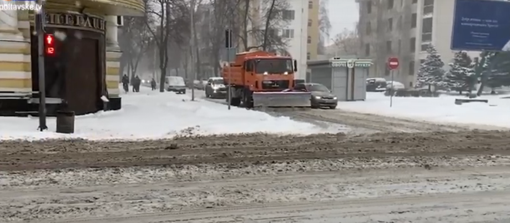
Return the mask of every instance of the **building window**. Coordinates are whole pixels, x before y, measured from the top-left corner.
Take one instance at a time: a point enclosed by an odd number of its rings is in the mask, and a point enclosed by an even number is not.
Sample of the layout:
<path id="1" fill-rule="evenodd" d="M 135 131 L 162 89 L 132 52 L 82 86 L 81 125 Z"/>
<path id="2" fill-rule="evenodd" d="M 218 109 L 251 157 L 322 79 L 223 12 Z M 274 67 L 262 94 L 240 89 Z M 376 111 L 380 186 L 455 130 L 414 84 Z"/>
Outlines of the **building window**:
<path id="1" fill-rule="evenodd" d="M 389 31 L 392 31 L 393 29 L 393 18 L 389 18 L 388 21 L 388 27 Z"/>
<path id="2" fill-rule="evenodd" d="M 282 37 L 285 38 L 294 38 L 294 30 L 292 29 L 283 29 L 282 32 Z"/>
<path id="3" fill-rule="evenodd" d="M 433 13 L 434 9 L 434 0 L 424 0 L 423 15 L 424 13 L 424 15 Z"/>
<path id="4" fill-rule="evenodd" d="M 307 60 L 310 60 L 311 56 L 310 52 L 307 52 Z"/>
<path id="5" fill-rule="evenodd" d="M 367 13 L 370 14 L 372 11 L 372 1 L 367 1 L 366 4 L 367 9 Z"/>
<path id="6" fill-rule="evenodd" d="M 311 44 L 312 43 L 312 39 L 311 36 L 308 36 L 307 39 L 308 44 Z"/>
<path id="7" fill-rule="evenodd" d="M 386 50 L 388 53 L 392 52 L 392 41 L 387 41 L 386 44 Z"/>
<path id="8" fill-rule="evenodd" d="M 423 51 L 423 52 L 427 50 L 430 44 L 429 43 L 425 43 L 421 45 L 421 51 Z"/>
<path id="9" fill-rule="evenodd" d="M 308 22 L 308 26 L 311 27 L 313 22 L 312 19 L 309 19 Z"/>
<path id="10" fill-rule="evenodd" d="M 412 4 L 416 4 L 417 2 L 417 0 L 412 0 Z"/>
<path id="11" fill-rule="evenodd" d="M 424 20 L 423 18 L 422 25 L 422 33 L 432 33 L 433 27 L 433 18 L 425 18 Z"/>
<path id="12" fill-rule="evenodd" d="M 365 44 L 365 56 L 369 57 L 370 55 L 370 45 L 369 44 Z"/>
<path id="13" fill-rule="evenodd" d="M 398 42 L 398 53 L 401 53 L 401 48 L 402 42 L 401 44 L 401 39 L 399 39 Z"/>
<path id="14" fill-rule="evenodd" d="M 415 63 L 416 62 L 413 61 L 409 62 L 409 70 L 408 75 L 413 76 L 415 71 Z"/>
<path id="15" fill-rule="evenodd" d="M 434 5 L 434 0 L 424 0 L 424 6 L 427 6 Z"/>
<path id="16" fill-rule="evenodd" d="M 309 1 L 308 4 L 309 9 L 312 9 L 313 7 L 313 1 Z"/>
<path id="17" fill-rule="evenodd" d="M 282 19 L 285 20 L 294 20 L 295 18 L 295 11 L 293 10 L 283 10 L 282 15 Z"/>
<path id="18" fill-rule="evenodd" d="M 267 30 L 268 36 L 273 37 L 277 37 L 279 34 L 279 30 L 275 29 L 269 29 Z M 265 33 L 265 30 L 261 30 L 264 31 Z"/>
<path id="19" fill-rule="evenodd" d="M 366 27 L 365 33 L 368 35 L 372 34 L 371 33 L 371 22 L 367 22 Z"/>
<path id="20" fill-rule="evenodd" d="M 388 10 L 389 10 L 394 8 L 394 0 L 388 0 Z"/>
<path id="21" fill-rule="evenodd" d="M 410 39 L 410 52 L 414 53 L 416 50 L 416 37 L 415 39 L 414 37 Z"/>
<path id="22" fill-rule="evenodd" d="M 402 25 L 402 23 L 403 17 L 401 16 L 400 15 L 397 21 L 397 26 L 398 30 L 402 30 L 403 23 Z"/>
<path id="23" fill-rule="evenodd" d="M 431 42 L 432 40 L 432 33 L 426 33 L 422 34 L 422 42 Z"/>
<path id="24" fill-rule="evenodd" d="M 431 17 L 429 18 L 427 18 L 423 19 L 422 24 L 422 40 L 420 41 L 425 42 L 432 41 L 433 23 L 433 18 Z"/>
<path id="25" fill-rule="evenodd" d="M 417 15 L 418 14 L 414 13 L 412 15 L 412 21 L 411 28 L 416 28 L 417 24 Z"/>

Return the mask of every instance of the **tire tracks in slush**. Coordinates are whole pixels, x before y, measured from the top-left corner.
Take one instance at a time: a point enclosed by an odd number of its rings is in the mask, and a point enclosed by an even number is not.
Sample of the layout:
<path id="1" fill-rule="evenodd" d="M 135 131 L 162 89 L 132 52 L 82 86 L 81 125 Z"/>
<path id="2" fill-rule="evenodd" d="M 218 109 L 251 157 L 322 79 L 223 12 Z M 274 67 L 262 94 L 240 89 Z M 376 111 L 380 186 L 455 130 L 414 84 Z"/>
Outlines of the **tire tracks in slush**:
<path id="1" fill-rule="evenodd" d="M 216 163 L 226 163 L 237 164 L 275 161 L 280 162 L 298 160 L 353 158 L 360 157 L 413 156 L 435 156 L 477 154 L 510 154 L 510 132 L 494 131 L 467 131 L 465 132 L 433 132 L 411 133 L 379 133 L 367 135 L 348 136 L 344 134 L 322 134 L 307 136 L 279 136 L 259 134 L 241 135 L 184 137 L 171 140 L 151 140 L 136 142 L 123 142 L 119 141 L 105 142 L 98 142 L 82 140 L 51 140 L 34 143 L 26 141 L 0 142 L 0 170 L 21 170 L 45 168 L 66 168 L 146 166 L 157 165 Z"/>
<path id="2" fill-rule="evenodd" d="M 277 177 L 243 178 L 219 180 L 207 183 L 199 180 L 188 182 L 172 182 L 151 184 L 137 183 L 107 187 L 109 182 L 99 182 L 96 187 L 88 182 L 82 181 L 87 187 L 62 188 L 57 184 L 42 186 L 30 189 L 12 188 L 0 193 L 0 205 L 7 216 L 18 218 L 36 219 L 40 222 L 72 222 L 91 223 L 122 222 L 126 223 L 151 222 L 240 222 L 252 220 L 277 222 L 281 221 L 316 222 L 320 220 L 330 222 L 340 219 L 349 219 L 356 223 L 367 222 L 367 218 L 384 222 L 396 217 L 413 222 L 430 222 L 439 216 L 445 219 L 465 218 L 469 217 L 480 220 L 490 220 L 510 215 L 506 210 L 510 204 L 510 194 L 504 188 L 510 187 L 508 171 L 501 167 L 478 168 L 438 169 L 434 171 L 404 169 L 376 171 L 367 174 L 353 173 L 341 175 L 337 173 L 297 174 L 284 175 Z M 23 203 L 40 204 L 25 208 Z M 212 196 L 215 200 L 210 200 L 207 196 Z"/>
<path id="3" fill-rule="evenodd" d="M 316 110 L 303 111 L 277 112 L 279 115 L 292 117 L 298 120 L 306 121 L 312 123 L 319 121 L 323 121 L 329 123 L 340 124 L 357 128 L 365 129 L 372 132 L 421 132 L 444 131 L 452 132 L 453 131 L 463 131 L 475 129 L 475 127 L 436 124 L 427 122 L 388 117 L 376 115 L 344 111 L 339 109 L 333 110 L 316 109 Z M 495 127 L 490 127 L 494 130 L 498 128 Z"/>
<path id="4" fill-rule="evenodd" d="M 509 128 L 498 127 L 494 126 L 474 124 L 441 124 L 423 121 L 370 114 L 361 113 L 336 109 L 332 110 L 326 109 L 289 109 L 284 108 L 280 109 L 264 109 L 258 110 L 274 116 L 284 116 L 289 117 L 297 121 L 307 122 L 318 126 L 327 129 L 335 128 L 339 130 L 344 130 L 351 128 L 348 132 L 357 134 L 360 133 L 389 132 L 419 132 L 442 131 L 463 131 L 476 129 L 489 130 L 510 130 Z M 224 100 L 219 100 L 204 98 L 204 100 L 215 103 L 227 105 Z"/>

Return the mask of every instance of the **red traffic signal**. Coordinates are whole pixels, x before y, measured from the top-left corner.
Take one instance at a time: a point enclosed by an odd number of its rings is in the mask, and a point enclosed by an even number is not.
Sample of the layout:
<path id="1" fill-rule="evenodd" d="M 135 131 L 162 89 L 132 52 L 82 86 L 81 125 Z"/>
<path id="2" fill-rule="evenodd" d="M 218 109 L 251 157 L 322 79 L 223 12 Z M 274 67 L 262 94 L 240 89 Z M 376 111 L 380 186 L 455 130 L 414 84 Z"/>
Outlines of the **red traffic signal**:
<path id="1" fill-rule="evenodd" d="M 55 48 L 53 47 L 46 47 L 46 54 L 50 55 L 54 55 L 55 53 Z"/>
<path id="2" fill-rule="evenodd" d="M 46 55 L 52 56 L 55 55 L 55 49 L 54 44 L 55 40 L 53 35 L 49 34 L 46 34 L 44 39 L 45 43 L 45 51 Z"/>
<path id="3" fill-rule="evenodd" d="M 45 41 L 46 41 L 46 45 L 52 46 L 54 43 L 54 39 L 53 35 L 49 34 L 46 34 Z"/>

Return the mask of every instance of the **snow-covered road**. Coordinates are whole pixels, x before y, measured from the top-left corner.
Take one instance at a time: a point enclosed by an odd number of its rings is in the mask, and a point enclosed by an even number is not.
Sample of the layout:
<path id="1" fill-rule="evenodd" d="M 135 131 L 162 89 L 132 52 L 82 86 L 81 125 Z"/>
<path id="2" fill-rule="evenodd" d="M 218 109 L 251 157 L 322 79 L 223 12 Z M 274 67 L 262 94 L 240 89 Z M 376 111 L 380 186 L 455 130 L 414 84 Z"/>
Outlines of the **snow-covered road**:
<path id="1" fill-rule="evenodd" d="M 339 161 L 318 161 L 306 163 L 271 164 L 231 171 L 212 165 L 198 169 L 193 167 L 173 168 L 156 168 L 94 169 L 26 172 L 22 174 L 1 174 L 0 211 L 0 221 L 5 222 L 38 219 L 37 222 L 72 222 L 95 223 L 123 222 L 127 223 L 156 222 L 329 222 L 355 223 L 378 222 L 411 222 L 415 223 L 436 222 L 494 222 L 499 219 L 510 219 L 510 174 L 507 166 L 499 166 L 494 163 L 510 164 L 510 157 L 491 158 L 491 162 L 484 164 L 475 156 L 461 159 L 454 163 L 446 164 L 439 156 L 431 169 L 414 167 L 412 159 L 402 159 L 398 167 L 390 165 L 385 168 L 364 167 L 362 162 L 352 163 L 360 166 L 357 171 Z M 292 168 L 311 165 L 315 172 L 305 172 Z"/>

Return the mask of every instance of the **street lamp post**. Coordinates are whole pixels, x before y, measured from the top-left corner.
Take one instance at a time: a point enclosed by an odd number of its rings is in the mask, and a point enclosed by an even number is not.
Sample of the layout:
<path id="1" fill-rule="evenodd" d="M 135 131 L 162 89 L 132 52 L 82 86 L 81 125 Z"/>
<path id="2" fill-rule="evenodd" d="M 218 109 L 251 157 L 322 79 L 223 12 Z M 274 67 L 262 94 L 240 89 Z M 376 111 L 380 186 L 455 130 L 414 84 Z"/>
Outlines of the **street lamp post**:
<path id="1" fill-rule="evenodd" d="M 197 75 L 195 71 L 195 66 L 196 66 L 194 54 L 195 47 L 194 42 L 194 34 L 195 36 L 194 29 L 194 22 L 195 4 L 195 0 L 191 0 L 190 7 L 190 48 L 191 66 L 191 70 L 193 79 L 192 82 L 193 82 L 197 79 Z M 194 83 L 191 89 L 192 95 L 191 94 L 192 99 L 190 100 L 194 101 L 195 99 L 195 90 Z"/>
<path id="2" fill-rule="evenodd" d="M 40 11 L 36 13 L 36 22 L 35 24 L 38 37 L 37 45 L 38 43 L 38 66 L 39 88 L 39 125 L 38 130 L 43 131 L 48 129 L 46 122 L 46 106 L 45 77 L 44 42 L 44 30 L 46 21 L 45 16 L 44 7 L 41 7 Z M 43 0 L 38 0 L 38 4 L 42 6 L 43 4 Z"/>

